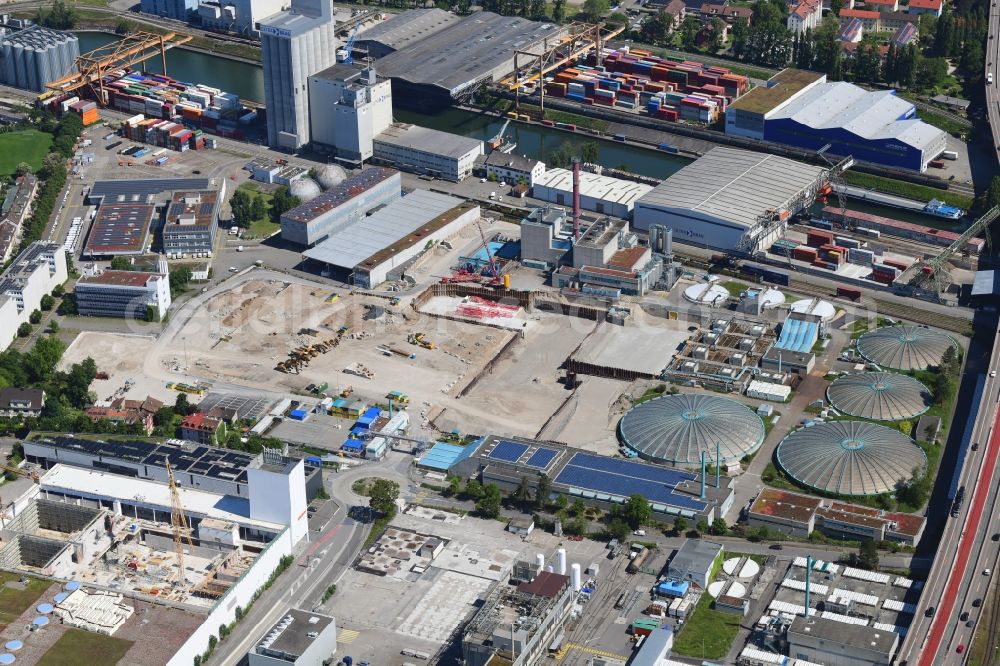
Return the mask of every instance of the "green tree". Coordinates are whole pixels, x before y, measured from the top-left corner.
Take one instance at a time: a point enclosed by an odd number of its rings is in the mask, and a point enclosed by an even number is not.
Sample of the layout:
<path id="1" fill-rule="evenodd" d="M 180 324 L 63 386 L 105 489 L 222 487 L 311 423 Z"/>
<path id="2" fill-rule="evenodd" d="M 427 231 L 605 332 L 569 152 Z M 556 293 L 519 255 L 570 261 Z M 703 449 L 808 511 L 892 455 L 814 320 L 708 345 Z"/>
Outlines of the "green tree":
<path id="1" fill-rule="evenodd" d="M 857 563 L 859 567 L 872 571 L 877 571 L 879 567 L 879 556 L 876 543 L 872 539 L 867 539 L 860 542 Z"/>
<path id="2" fill-rule="evenodd" d="M 639 34 L 643 42 L 659 46 L 663 46 L 667 45 L 670 39 L 673 25 L 673 19 L 666 11 L 659 11 L 645 18 L 640 27 Z"/>
<path id="3" fill-rule="evenodd" d="M 17 330 L 17 335 L 20 337 L 26 337 L 30 335 L 32 328 L 30 324 L 26 322 L 20 324 Z"/>
<path id="4" fill-rule="evenodd" d="M 600 147 L 596 141 L 592 141 L 586 143 L 581 146 L 581 158 L 583 162 L 588 163 L 595 164 L 599 162 Z"/>
<path id="5" fill-rule="evenodd" d="M 42 318 L 42 313 L 39 309 L 35 309 L 30 313 L 29 317 L 29 321 L 32 325 L 36 325 L 40 323 Z"/>
<path id="6" fill-rule="evenodd" d="M 461 491 L 461 479 L 456 476 L 451 476 L 449 479 L 449 485 L 447 490 L 447 494 L 451 496 L 458 496 Z"/>
<path id="7" fill-rule="evenodd" d="M 463 493 L 463 496 L 467 499 L 474 501 L 478 501 L 483 496 L 483 487 L 476 479 L 469 479 L 466 483 Z"/>
<path id="8" fill-rule="evenodd" d="M 634 494 L 629 497 L 624 506 L 623 513 L 623 517 L 632 529 L 637 529 L 648 522 L 650 518 L 652 509 L 647 499 L 642 494 Z"/>
<path id="9" fill-rule="evenodd" d="M 728 531 L 728 527 L 726 521 L 722 518 L 716 518 L 711 525 L 710 529 L 710 533 L 717 536 L 721 536 L 725 535 Z"/>
<path id="10" fill-rule="evenodd" d="M 554 502 L 555 508 L 558 512 L 566 512 L 569 506 L 569 501 L 567 497 L 563 494 L 559 494 Z"/>
<path id="11" fill-rule="evenodd" d="M 1000 176 L 994 176 L 991 180 L 990 184 L 983 197 L 983 202 L 984 208 L 989 209 L 1000 205 Z"/>
<path id="12" fill-rule="evenodd" d="M 565 19 L 565 0 L 554 0 L 553 5 L 553 11 L 552 17 L 555 23 L 562 23 Z"/>
<path id="13" fill-rule="evenodd" d="M 673 530 L 677 535 L 683 534 L 687 527 L 687 521 L 682 517 L 678 517 L 674 519 L 674 526 Z"/>
<path id="14" fill-rule="evenodd" d="M 190 403 L 186 393 L 180 392 L 177 397 L 173 409 L 174 413 L 182 417 L 191 414 L 195 408 Z"/>
<path id="15" fill-rule="evenodd" d="M 501 493 L 497 485 L 493 483 L 489 483 L 484 487 L 482 497 L 476 504 L 477 512 L 483 517 L 489 519 L 499 518 L 502 501 Z"/>
<path id="16" fill-rule="evenodd" d="M 15 176 L 21 176 L 33 173 L 31 165 L 25 162 L 20 162 L 16 167 L 15 172 Z"/>
<path id="17" fill-rule="evenodd" d="M 229 202 L 232 215 L 232 221 L 237 226 L 244 227 L 248 227 L 253 220 L 253 213 L 252 209 L 254 197 L 242 189 L 237 189 L 233 194 Z"/>
<path id="18" fill-rule="evenodd" d="M 704 534 L 709 531 L 709 526 L 706 520 L 702 519 L 697 522 L 696 528 L 699 533 Z"/>
<path id="19" fill-rule="evenodd" d="M 46 294 L 41 297 L 40 302 L 40 309 L 44 311 L 51 311 L 55 304 L 55 299 L 50 295 Z"/>
<path id="20" fill-rule="evenodd" d="M 610 5 L 609 0 L 584 0 L 582 7 L 582 11 L 591 22 L 597 21 L 607 14 L 610 9 Z"/>
<path id="21" fill-rule="evenodd" d="M 531 494 L 530 481 L 527 476 L 522 476 L 518 488 L 514 491 L 513 495 L 515 499 L 521 502 L 526 503 L 531 500 Z"/>
<path id="22" fill-rule="evenodd" d="M 59 30 L 67 30 L 71 29 L 75 26 L 78 16 L 75 9 L 65 3 L 64 0 L 55 0 L 48 10 L 39 9 L 35 20 L 43 26 Z"/>
<path id="23" fill-rule="evenodd" d="M 251 216 L 254 221 L 259 220 L 264 220 L 267 216 L 267 205 L 263 196 L 254 196 L 251 205 Z"/>
<path id="24" fill-rule="evenodd" d="M 376 511 L 385 516 L 392 517 L 396 514 L 396 500 L 398 499 L 400 488 L 397 482 L 386 479 L 377 478 L 374 481 L 369 488 L 369 506 Z"/>
<path id="25" fill-rule="evenodd" d="M 630 530 L 629 526 L 621 517 L 614 517 L 608 522 L 607 531 L 609 536 L 620 541 L 628 537 Z"/>
<path id="26" fill-rule="evenodd" d="M 539 475 L 537 484 L 535 500 L 536 507 L 543 510 L 549 501 L 552 489 L 551 479 L 545 474 L 543 473 Z"/>
<path id="27" fill-rule="evenodd" d="M 721 19 L 717 17 L 712 20 L 711 25 L 712 30 L 711 35 L 711 40 L 710 51 L 713 53 L 717 53 L 722 50 L 725 43 L 726 33 L 726 23 Z"/>
<path id="28" fill-rule="evenodd" d="M 118 271 L 128 271 L 132 270 L 132 264 L 128 258 L 123 256 L 114 256 L 111 262 L 110 269 Z"/>
<path id="29" fill-rule="evenodd" d="M 65 288 L 61 285 L 56 285 L 53 289 L 51 293 L 52 296 L 58 298 L 63 296 L 65 292 Z"/>
<path id="30" fill-rule="evenodd" d="M 586 510 L 586 505 L 582 499 L 576 498 L 570 506 L 568 511 L 571 516 L 576 517 L 584 514 Z"/>
<path id="31" fill-rule="evenodd" d="M 681 48 L 688 51 L 694 51 L 696 47 L 697 36 L 701 28 L 701 24 L 698 18 L 693 15 L 688 15 L 682 22 L 679 29 Z"/>
<path id="32" fill-rule="evenodd" d="M 154 425 L 158 427 L 163 427 L 171 425 L 173 422 L 174 414 L 174 410 L 169 407 L 165 406 L 157 410 L 157 411 L 154 415 Z"/>
<path id="33" fill-rule="evenodd" d="M 274 223 L 280 223 L 280 219 L 281 215 L 295 207 L 301 203 L 298 197 L 292 196 L 287 187 L 282 186 L 277 189 L 272 198 L 270 212 L 271 218 Z"/>
<path id="34" fill-rule="evenodd" d="M 563 528 L 564 534 L 584 536 L 588 533 L 589 524 L 585 518 L 579 517 L 581 518 L 574 518 L 566 523 Z"/>
<path id="35" fill-rule="evenodd" d="M 942 84 L 947 76 L 948 72 L 948 64 L 945 58 L 941 57 L 925 58 L 918 62 L 916 76 L 920 83 L 920 88 L 928 90 L 936 88 Z"/>

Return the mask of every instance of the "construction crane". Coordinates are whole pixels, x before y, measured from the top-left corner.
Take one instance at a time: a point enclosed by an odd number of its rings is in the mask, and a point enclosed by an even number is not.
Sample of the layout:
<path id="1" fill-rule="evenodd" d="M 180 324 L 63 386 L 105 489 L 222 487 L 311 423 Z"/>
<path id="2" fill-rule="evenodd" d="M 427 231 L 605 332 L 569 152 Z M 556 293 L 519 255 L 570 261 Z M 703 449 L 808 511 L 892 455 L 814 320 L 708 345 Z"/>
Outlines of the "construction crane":
<path id="1" fill-rule="evenodd" d="M 942 274 L 945 264 L 957 253 L 963 251 L 967 242 L 983 231 L 988 248 L 991 247 L 991 237 L 989 231 L 989 225 L 1000 216 L 1000 206 L 995 206 L 987 211 L 945 249 L 931 259 L 922 259 L 916 262 L 908 268 L 896 279 L 896 283 L 902 285 L 908 285 L 915 288 L 932 288 L 939 297 L 946 287 L 942 279 Z M 926 286 L 927 281 L 931 283 L 930 287 Z"/>
<path id="2" fill-rule="evenodd" d="M 39 474 L 33 469 L 27 470 L 12 465 L 4 464 L 0 464 L 0 468 L 6 471 L 26 478 L 30 478 L 35 484 L 39 483 Z"/>
<path id="3" fill-rule="evenodd" d="M 482 245 L 486 254 L 487 259 L 490 266 L 491 277 L 494 282 L 501 280 L 499 267 L 496 262 L 494 257 L 489 248 L 489 245 L 484 231 L 481 225 L 481 220 L 477 219 L 476 224 L 478 230 L 480 234 Z"/>
<path id="4" fill-rule="evenodd" d="M 183 588 L 187 587 L 185 572 L 183 539 L 187 541 L 189 547 L 193 547 L 191 532 L 181 501 L 177 485 L 168 459 L 166 463 L 171 499 L 171 522 L 173 537 L 173 542 L 177 565 L 177 584 Z"/>
<path id="5" fill-rule="evenodd" d="M 843 178 L 843 173 L 855 164 L 852 155 L 835 164 L 826 155 L 827 151 L 831 148 L 831 144 L 826 144 L 816 152 L 830 168 L 828 174 L 828 184 L 818 192 L 817 200 L 824 204 L 831 193 L 837 197 L 837 203 L 840 210 L 840 223 L 843 228 L 847 228 L 846 211 L 847 211 L 845 198 L 846 192 L 846 183 Z"/>
<path id="6" fill-rule="evenodd" d="M 346 64 L 353 64 L 353 49 L 361 23 L 358 23 L 355 27 L 344 47 L 336 52 L 336 57 L 337 61 Z"/>
<path id="7" fill-rule="evenodd" d="M 504 135 L 512 119 L 508 118 L 504 123 L 497 134 L 486 143 L 491 150 L 499 149 L 503 144 Z"/>
<path id="8" fill-rule="evenodd" d="M 49 90 L 62 93 L 74 92 L 86 87 L 91 88 L 94 97 L 101 106 L 106 106 L 108 102 L 103 80 L 107 74 L 115 70 L 129 69 L 159 55 L 163 72 L 167 72 L 165 52 L 169 49 L 191 41 L 192 37 L 171 32 L 161 35 L 145 32 L 136 32 L 110 44 L 98 48 L 77 57 L 77 71 L 46 84 Z"/>

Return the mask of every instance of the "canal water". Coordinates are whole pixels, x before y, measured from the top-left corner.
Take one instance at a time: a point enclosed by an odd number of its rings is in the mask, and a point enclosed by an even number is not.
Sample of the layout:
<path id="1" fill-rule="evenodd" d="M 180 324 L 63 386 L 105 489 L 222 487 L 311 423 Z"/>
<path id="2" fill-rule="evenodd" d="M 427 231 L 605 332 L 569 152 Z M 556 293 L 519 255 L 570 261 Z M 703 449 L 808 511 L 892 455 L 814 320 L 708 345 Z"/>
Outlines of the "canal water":
<path id="1" fill-rule="evenodd" d="M 506 130 L 507 137 L 516 143 L 516 154 L 544 160 L 554 151 L 567 142 L 575 147 L 596 140 L 599 146 L 599 163 L 611 167 L 624 166 L 635 173 L 663 180 L 690 162 L 686 159 L 658 152 L 544 127 L 511 123 Z M 260 102 L 265 98 L 261 66 L 181 48 L 174 48 L 167 52 L 167 67 L 169 75 L 182 81 L 202 83 L 234 93 L 245 99 Z M 504 121 L 490 116 L 454 109 L 423 113 L 396 108 L 393 113 L 396 120 L 485 140 L 492 138 L 500 131 Z M 949 229 L 963 228 L 969 223 L 964 220 L 958 223 L 918 213 L 856 201 L 849 201 L 848 206 L 852 209 L 934 227 Z M 115 42 L 115 35 L 98 32 L 78 32 L 81 53 Z M 147 62 L 150 72 L 162 74 L 158 57 Z"/>

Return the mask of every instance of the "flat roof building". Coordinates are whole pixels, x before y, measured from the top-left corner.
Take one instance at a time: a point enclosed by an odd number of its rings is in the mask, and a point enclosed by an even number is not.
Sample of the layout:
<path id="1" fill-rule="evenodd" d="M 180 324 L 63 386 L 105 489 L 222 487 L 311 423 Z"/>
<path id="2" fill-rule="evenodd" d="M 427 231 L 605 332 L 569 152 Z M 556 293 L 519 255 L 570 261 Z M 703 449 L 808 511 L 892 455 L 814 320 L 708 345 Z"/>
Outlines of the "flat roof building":
<path id="1" fill-rule="evenodd" d="M 480 207 L 451 196 L 425 190 L 414 190 L 405 197 L 391 203 L 351 225 L 341 228 L 319 244 L 303 253 L 303 257 L 320 263 L 347 276 L 350 282 L 364 288 L 374 288 L 387 280 L 392 273 L 396 273 L 427 248 L 428 244 L 451 237 L 480 218 Z"/>
<path id="2" fill-rule="evenodd" d="M 812 203 L 819 188 L 825 183 L 828 170 L 777 156 L 724 147 L 716 147 L 694 162 L 684 167 L 635 202 L 633 224 L 636 229 L 647 230 L 654 225 L 661 225 L 673 230 L 673 241 L 722 250 L 748 249 L 767 246 L 785 232 L 787 219 Z M 774 218 L 772 223 L 764 223 L 769 214 Z"/>
<path id="3" fill-rule="evenodd" d="M 336 625 L 335 618 L 331 616 L 299 609 L 289 609 L 286 614 L 266 632 L 263 639 L 248 653 L 249 666 L 312 666 L 323 662 L 336 654 Z"/>
<path id="4" fill-rule="evenodd" d="M 373 139 L 392 125 L 392 99 L 391 84 L 389 80 L 378 81 L 375 68 L 351 64 L 337 64 L 309 77 L 309 88 L 310 121 L 313 141 L 334 148 L 339 159 L 355 163 L 359 163 L 373 157 Z"/>
<path id="5" fill-rule="evenodd" d="M 820 617 L 804 618 L 796 615 L 788 629 L 787 634 L 789 656 L 795 659 L 830 666 L 890 666 L 900 643 L 900 635 L 892 631 L 859 624 L 850 624 Z"/>
<path id="6" fill-rule="evenodd" d="M 65 248 L 56 243 L 47 241 L 35 241 L 17 256 L 8 268 L 0 276 L 0 350 L 5 349 L 17 336 L 17 330 L 20 325 L 29 321 L 30 315 L 34 310 L 39 308 L 42 297 L 51 293 L 56 286 L 64 284 L 68 278 Z"/>
<path id="7" fill-rule="evenodd" d="M 86 244 L 83 249 L 82 256 L 93 259 L 120 256 L 133 256 L 142 254 L 148 250 L 150 229 L 156 210 L 155 205 L 148 203 L 108 203 L 100 206 L 91 227 Z"/>
<path id="8" fill-rule="evenodd" d="M 224 196 L 224 188 L 222 193 L 214 191 L 182 191 L 174 193 L 168 206 L 162 233 L 163 251 L 168 257 L 201 254 L 206 255 L 213 251 L 215 239 L 218 232 L 218 216 L 221 200 Z"/>
<path id="9" fill-rule="evenodd" d="M 521 221 L 521 260 L 547 266 L 558 266 L 573 247 L 573 231 L 572 220 L 565 209 L 546 206 L 533 209 Z"/>
<path id="10" fill-rule="evenodd" d="M 580 172 L 580 204 L 583 209 L 624 219 L 630 219 L 635 203 L 655 189 L 649 185 L 587 172 Z M 543 201 L 570 206 L 573 201 L 573 177 L 571 169 L 551 168 L 545 171 L 533 186 L 532 196 Z"/>
<path id="11" fill-rule="evenodd" d="M 404 171 L 434 176 L 457 182 L 471 175 L 477 158 L 484 153 L 482 141 L 450 133 L 410 124 L 397 123 L 382 131 L 373 141 L 374 159 L 379 162 L 390 165 Z"/>
<path id="12" fill-rule="evenodd" d="M 668 564 L 667 573 L 668 577 L 675 580 L 692 582 L 703 590 L 707 590 L 717 567 L 721 565 L 723 554 L 723 545 L 699 539 L 686 539 Z"/>
<path id="13" fill-rule="evenodd" d="M 399 199 L 401 192 L 400 172 L 382 167 L 369 167 L 314 198 L 288 211 L 281 216 L 281 233 L 284 240 L 311 247 L 343 229 L 355 224 L 373 210 Z"/>
<path id="14" fill-rule="evenodd" d="M 97 316 L 139 319 L 154 321 L 161 321 L 171 304 L 170 286 L 168 274 L 108 270 L 93 276 L 80 277 L 75 287 L 75 296 L 78 314 L 85 316 Z"/>
<path id="15" fill-rule="evenodd" d="M 210 181 L 205 178 L 159 178 L 157 179 L 135 179 L 103 180 L 95 181 L 88 191 L 86 199 L 89 205 L 101 206 L 106 203 L 147 203 L 157 196 L 166 192 L 187 191 L 201 191 L 210 189 Z"/>

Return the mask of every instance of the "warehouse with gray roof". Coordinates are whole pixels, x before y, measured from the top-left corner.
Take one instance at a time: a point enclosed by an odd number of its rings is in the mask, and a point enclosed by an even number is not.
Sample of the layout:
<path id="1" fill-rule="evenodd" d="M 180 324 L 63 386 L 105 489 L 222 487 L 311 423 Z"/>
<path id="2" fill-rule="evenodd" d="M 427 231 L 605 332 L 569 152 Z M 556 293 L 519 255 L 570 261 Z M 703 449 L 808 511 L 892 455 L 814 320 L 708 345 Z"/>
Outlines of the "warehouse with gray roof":
<path id="1" fill-rule="evenodd" d="M 654 224 L 673 229 L 673 241 L 720 250 L 753 250 L 770 244 L 784 234 L 787 219 L 812 204 L 819 189 L 826 183 L 828 170 L 777 156 L 725 147 L 716 147 L 694 162 L 678 171 L 635 202 L 633 216 L 633 227 L 647 232 Z"/>
<path id="2" fill-rule="evenodd" d="M 483 141 L 411 124 L 395 123 L 373 139 L 373 161 L 394 167 L 404 171 L 437 177 L 457 182 L 471 175 L 475 162 L 484 152 Z"/>
<path id="3" fill-rule="evenodd" d="M 392 53 L 431 36 L 460 21 L 462 18 L 453 13 L 437 8 L 415 9 L 404 12 L 359 33 L 356 41 L 357 45 L 367 51 L 369 56 L 380 60 Z"/>
<path id="4" fill-rule="evenodd" d="M 551 44 L 566 31 L 558 25 L 480 11 L 443 26 L 432 19 L 423 19 L 408 12 L 387 21 L 376 29 L 375 37 L 381 34 L 386 42 L 397 40 L 402 46 L 379 60 L 379 70 L 382 75 L 393 79 L 395 101 L 417 106 L 436 99 L 445 105 L 463 92 L 485 82 L 493 82 L 513 72 L 514 51 L 541 52 L 545 39 Z M 426 37 L 411 40 L 409 30 L 427 20 Z"/>

